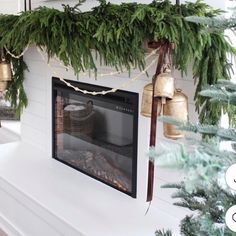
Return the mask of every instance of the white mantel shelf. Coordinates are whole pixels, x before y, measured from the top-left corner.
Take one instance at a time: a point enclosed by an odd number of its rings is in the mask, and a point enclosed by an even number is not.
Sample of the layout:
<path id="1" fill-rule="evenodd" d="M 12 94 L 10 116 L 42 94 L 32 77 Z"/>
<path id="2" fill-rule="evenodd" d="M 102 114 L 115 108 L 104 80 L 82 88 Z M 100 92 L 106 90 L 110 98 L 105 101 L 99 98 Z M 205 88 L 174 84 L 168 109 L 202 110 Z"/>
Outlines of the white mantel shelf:
<path id="1" fill-rule="evenodd" d="M 179 235 L 177 229 L 178 221 L 173 217 L 161 210 L 151 207 L 149 212 L 145 217 L 145 212 L 147 208 L 147 203 L 142 203 L 99 182 L 49 157 L 45 157 L 45 153 L 27 143 L 19 142 L 0 145 L 0 151 L 1 155 L 0 160 L 0 218 L 1 224 L 6 226 L 6 222 L 10 222 L 15 231 L 12 235 L 47 236 L 61 235 L 76 236 L 84 235 L 89 236 L 153 236 L 156 229 L 169 228 L 175 229 L 174 235 Z M 16 203 L 25 209 L 21 215 L 19 208 L 14 207 Z M 5 196 L 11 198 L 12 203 L 6 204 L 6 199 L 1 199 Z M 39 226 L 44 223 L 43 227 Z"/>

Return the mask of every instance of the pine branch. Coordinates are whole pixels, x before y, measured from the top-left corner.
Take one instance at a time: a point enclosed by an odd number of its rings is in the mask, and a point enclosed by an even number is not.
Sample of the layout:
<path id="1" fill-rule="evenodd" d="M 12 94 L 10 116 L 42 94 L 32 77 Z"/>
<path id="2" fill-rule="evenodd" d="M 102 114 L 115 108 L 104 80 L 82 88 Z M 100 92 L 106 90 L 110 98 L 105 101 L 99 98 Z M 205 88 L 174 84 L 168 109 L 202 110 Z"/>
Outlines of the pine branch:
<path id="1" fill-rule="evenodd" d="M 184 187 L 184 185 L 180 183 L 175 183 L 177 184 L 172 183 L 170 184 L 166 184 L 161 186 L 161 188 L 171 188 L 180 189 Z"/>
<path id="2" fill-rule="evenodd" d="M 163 116 L 159 118 L 159 122 L 160 121 L 173 125 L 176 125 L 179 130 L 185 131 L 202 134 L 213 135 L 222 139 L 223 140 L 227 140 L 236 141 L 236 131 L 233 129 L 226 129 L 219 127 L 211 125 L 206 124 L 194 124 L 190 122 L 186 122 L 184 123 L 176 120 L 172 117 L 167 116 Z"/>
<path id="3" fill-rule="evenodd" d="M 216 18 L 204 17 L 190 16 L 185 18 L 187 21 L 199 24 L 203 24 L 208 26 L 210 29 L 215 30 L 219 30 L 221 31 L 226 29 L 230 29 L 235 30 L 236 26 L 236 18 L 232 17 L 229 19 L 228 19 L 221 17 Z"/>
<path id="4" fill-rule="evenodd" d="M 164 231 L 166 230 L 158 230 L 155 232 L 155 236 L 172 236 L 172 234 L 170 230 Z"/>
<path id="5" fill-rule="evenodd" d="M 202 97 L 207 97 L 211 98 L 210 102 L 223 102 L 221 103 L 236 105 L 236 92 L 229 92 L 225 89 L 223 88 L 219 88 L 213 87 L 208 89 L 207 89 L 200 92 L 199 95 L 204 96 Z"/>

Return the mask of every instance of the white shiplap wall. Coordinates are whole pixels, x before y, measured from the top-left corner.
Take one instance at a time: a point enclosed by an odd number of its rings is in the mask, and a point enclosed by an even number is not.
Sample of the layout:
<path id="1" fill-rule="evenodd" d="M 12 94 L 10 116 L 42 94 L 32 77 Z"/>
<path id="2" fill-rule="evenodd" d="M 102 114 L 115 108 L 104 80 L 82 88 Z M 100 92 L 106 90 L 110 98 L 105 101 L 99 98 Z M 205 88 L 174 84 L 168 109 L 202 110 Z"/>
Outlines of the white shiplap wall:
<path id="1" fill-rule="evenodd" d="M 19 0 L 1 0 L 0 3 L 0 14 L 17 14 L 20 10 L 20 4 Z"/>
<path id="2" fill-rule="evenodd" d="M 78 1 L 74 0 L 65 0 L 63 1 L 59 0 L 33 0 L 32 3 L 32 8 L 35 8 L 41 6 L 54 7 L 52 8 L 62 9 L 62 4 L 68 4 L 72 6 L 78 3 Z M 226 2 L 228 2 L 224 0 L 220 1 L 208 0 L 203 1 L 205 2 L 211 6 L 216 7 L 214 8 L 226 9 Z M 81 10 L 86 10 L 88 9 L 86 5 L 90 5 L 90 8 L 95 6 L 99 4 L 98 3 L 96 0 L 87 0 L 86 3 L 81 6 Z M 116 3 L 129 2 L 133 2 L 135 1 L 123 0 L 107 0 L 107 2 Z M 143 3 L 150 3 L 153 1 L 151 0 L 137 0 L 134 2 Z M 171 0 L 172 4 L 173 3 L 177 2 L 175 0 Z M 197 0 L 189 0 L 189 2 L 194 2 Z M 186 2 L 185 0 L 179 1 L 182 3 Z M 18 0 L 22 2 L 24 1 L 20 0 Z"/>
<path id="3" fill-rule="evenodd" d="M 7 14 L 16 14 L 24 10 L 24 0 L 1 0 L 0 3 L 0 13 Z M 32 0 L 32 9 L 42 6 L 53 7 L 53 8 L 62 9 L 62 4 L 68 4 L 72 6 L 78 3 L 78 1 L 76 0 L 68 0 L 64 1 L 56 0 Z M 216 8 L 220 8 L 226 10 L 226 2 L 232 2 L 230 1 L 223 1 L 205 0 L 206 3 Z M 95 0 L 87 0 L 86 4 L 84 4 L 81 8 L 81 10 L 88 10 L 88 4 L 90 9 L 98 4 L 99 3 Z M 148 3 L 152 1 L 150 0 L 136 0 L 136 2 L 144 3 Z M 125 2 L 125 0 L 111 0 L 110 2 L 114 3 L 118 3 Z M 175 0 L 171 0 L 171 2 L 175 3 Z M 189 1 L 195 2 L 195 0 L 191 0 Z M 182 0 L 181 2 L 186 2 Z"/>

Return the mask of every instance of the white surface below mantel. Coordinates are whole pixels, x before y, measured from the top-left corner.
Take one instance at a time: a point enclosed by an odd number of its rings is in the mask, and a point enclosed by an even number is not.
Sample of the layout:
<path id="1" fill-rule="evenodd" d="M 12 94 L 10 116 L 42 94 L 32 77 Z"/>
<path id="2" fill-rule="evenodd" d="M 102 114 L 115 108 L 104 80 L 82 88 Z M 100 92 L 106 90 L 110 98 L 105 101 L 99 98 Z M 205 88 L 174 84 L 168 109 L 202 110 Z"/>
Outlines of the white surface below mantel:
<path id="1" fill-rule="evenodd" d="M 172 228 L 174 235 L 179 235 L 178 230 L 179 221 L 174 217 L 163 211 L 152 206 L 146 216 L 144 215 L 148 205 L 130 197 L 83 174 L 49 157 L 31 145 L 21 142 L 14 143 L 4 144 L 0 145 L 0 221 L 3 221 L 3 215 L 6 222 L 10 222 L 20 233 L 16 235 L 42 236 L 65 235 L 71 236 L 75 235 L 98 236 L 153 236 L 156 229 L 168 228 Z M 6 204 L 6 199 L 2 199 L 4 194 L 13 199 L 12 205 Z M 20 204 L 21 210 L 14 209 L 14 201 Z M 41 227 L 40 228 L 40 224 L 45 224 Z"/>
<path id="2" fill-rule="evenodd" d="M 20 140 L 20 122 L 18 121 L 1 121 L 0 136 L 0 144 L 6 143 L 13 142 Z"/>

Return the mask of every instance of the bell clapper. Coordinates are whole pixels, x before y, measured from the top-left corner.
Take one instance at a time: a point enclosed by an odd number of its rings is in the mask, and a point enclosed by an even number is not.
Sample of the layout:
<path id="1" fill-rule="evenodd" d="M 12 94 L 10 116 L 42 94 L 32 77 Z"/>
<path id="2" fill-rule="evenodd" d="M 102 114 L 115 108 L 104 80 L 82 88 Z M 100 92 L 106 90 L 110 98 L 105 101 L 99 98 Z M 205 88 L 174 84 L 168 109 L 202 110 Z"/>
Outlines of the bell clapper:
<path id="1" fill-rule="evenodd" d="M 161 102 L 162 104 L 166 104 L 166 97 L 161 97 Z"/>
<path id="2" fill-rule="evenodd" d="M 161 100 L 162 99 L 156 98 L 158 99 L 157 104 L 157 116 L 160 116 L 162 112 L 163 106 Z"/>

